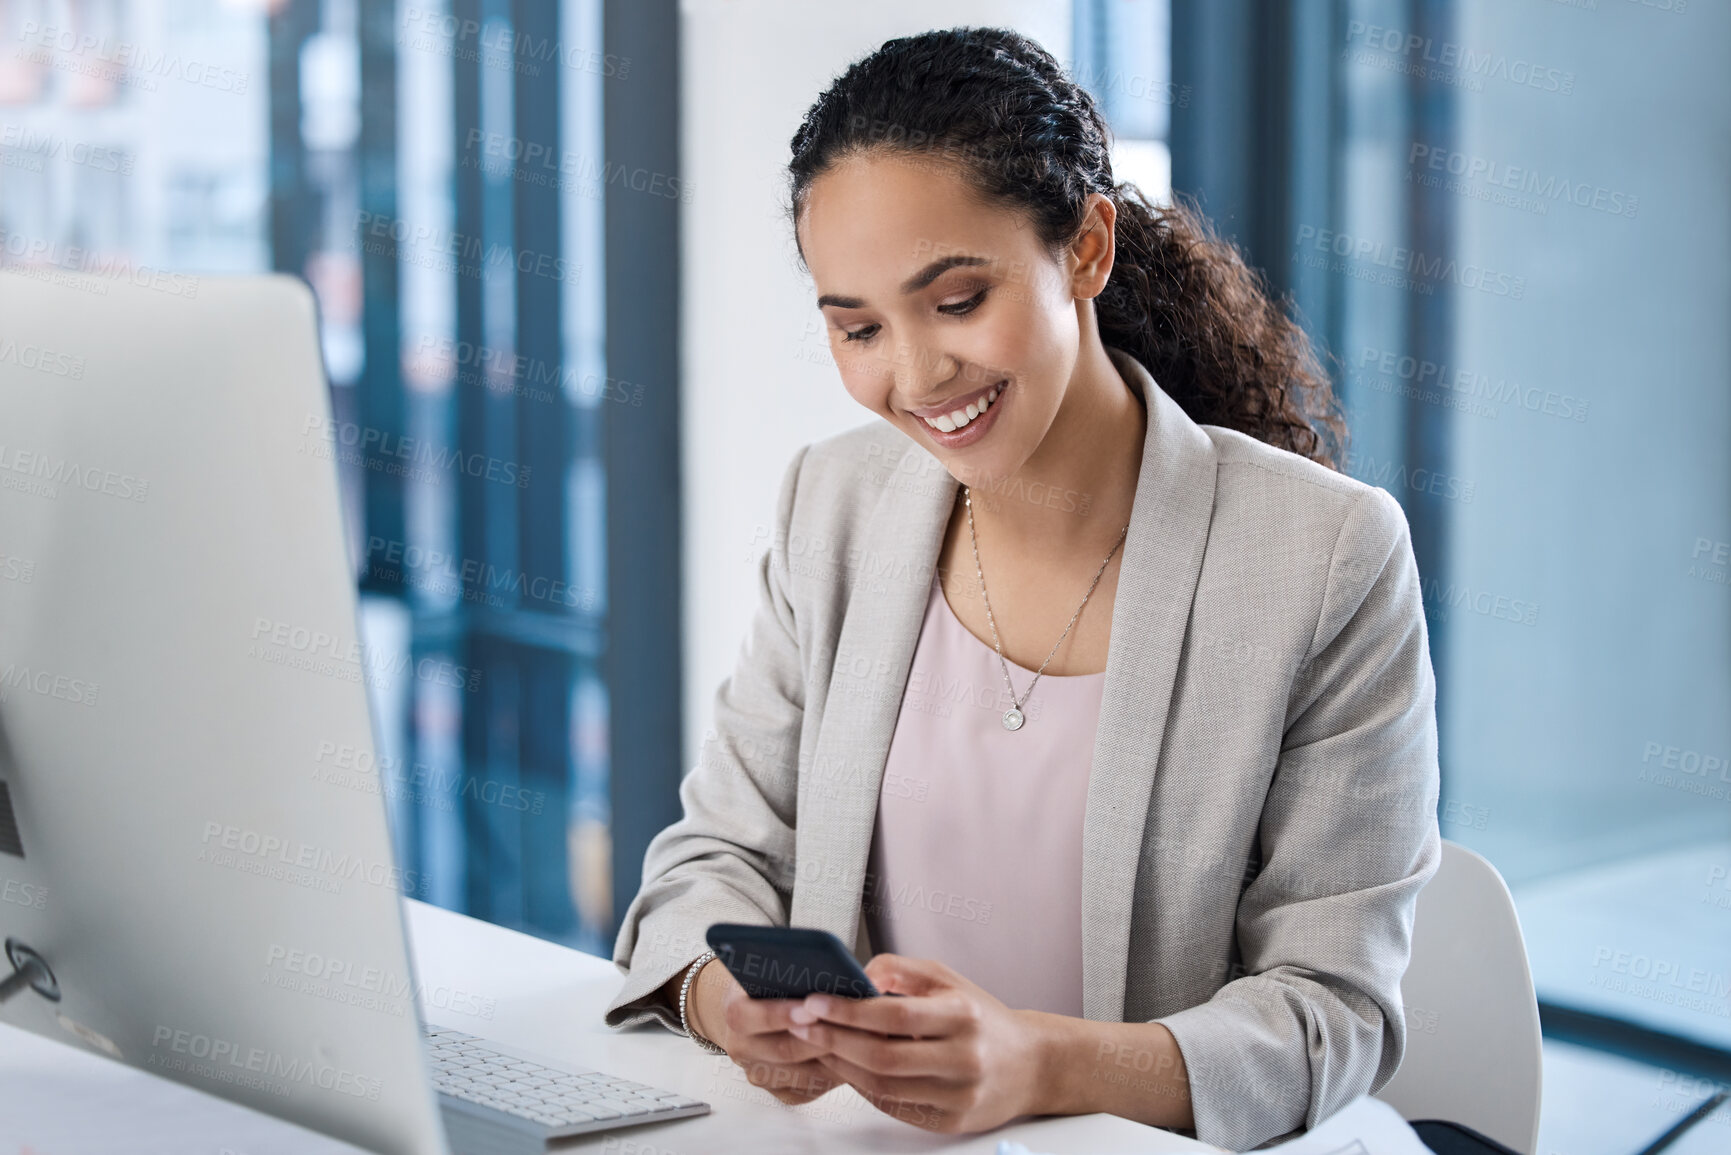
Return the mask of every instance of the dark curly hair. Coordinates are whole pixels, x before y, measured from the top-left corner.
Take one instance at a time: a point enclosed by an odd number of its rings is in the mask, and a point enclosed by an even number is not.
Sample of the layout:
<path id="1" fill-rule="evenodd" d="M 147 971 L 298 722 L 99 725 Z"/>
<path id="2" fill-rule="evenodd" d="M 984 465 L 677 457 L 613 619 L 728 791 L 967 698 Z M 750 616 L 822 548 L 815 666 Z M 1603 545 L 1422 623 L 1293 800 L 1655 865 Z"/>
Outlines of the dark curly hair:
<path id="1" fill-rule="evenodd" d="M 958 170 L 984 201 L 1025 212 L 1055 260 L 1080 233 L 1086 197 L 1099 191 L 1116 205 L 1115 262 L 1108 285 L 1095 301 L 1102 342 L 1133 355 L 1193 420 L 1232 429 L 1338 469 L 1347 429 L 1330 382 L 1306 334 L 1233 245 L 1219 237 L 1193 203 L 1180 199 L 1170 207 L 1154 205 L 1133 183 L 1114 181 L 1109 156 L 1109 131 L 1092 95 L 1069 78 L 1051 54 L 1024 35 L 1002 28 L 964 26 L 890 40 L 846 70 L 812 105 L 791 141 L 789 218 L 796 224 L 813 180 L 843 158 L 882 149 L 958 164 Z"/>

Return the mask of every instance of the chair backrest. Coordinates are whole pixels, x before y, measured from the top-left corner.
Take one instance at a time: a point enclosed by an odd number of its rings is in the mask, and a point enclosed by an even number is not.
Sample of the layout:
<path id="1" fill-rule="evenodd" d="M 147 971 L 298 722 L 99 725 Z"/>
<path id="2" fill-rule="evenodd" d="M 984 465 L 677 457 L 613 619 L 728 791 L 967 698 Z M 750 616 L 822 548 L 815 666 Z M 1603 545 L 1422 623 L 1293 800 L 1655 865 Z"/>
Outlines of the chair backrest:
<path id="1" fill-rule="evenodd" d="M 1512 897 L 1498 870 L 1476 853 L 1445 839 L 1438 871 L 1417 899 L 1411 959 L 1402 983 L 1408 1037 L 1402 1065 L 1377 1095 L 1407 1119 L 1441 1119 L 1463 1124 L 1527 1155 L 1536 1151 L 1541 1089 L 1541 1032 L 1530 968 Z"/>

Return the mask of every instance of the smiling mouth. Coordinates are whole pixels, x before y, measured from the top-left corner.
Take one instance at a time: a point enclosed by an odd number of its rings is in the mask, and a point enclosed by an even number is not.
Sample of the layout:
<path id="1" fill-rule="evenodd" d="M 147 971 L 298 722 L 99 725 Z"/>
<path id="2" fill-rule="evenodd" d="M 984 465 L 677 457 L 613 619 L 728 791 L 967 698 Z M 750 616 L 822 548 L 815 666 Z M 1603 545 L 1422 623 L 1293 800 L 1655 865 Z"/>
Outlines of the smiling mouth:
<path id="1" fill-rule="evenodd" d="M 933 416 L 913 414 L 932 428 L 944 433 L 951 433 L 964 427 L 985 413 L 1002 392 L 1008 381 L 1000 381 L 983 394 L 965 404 Z"/>

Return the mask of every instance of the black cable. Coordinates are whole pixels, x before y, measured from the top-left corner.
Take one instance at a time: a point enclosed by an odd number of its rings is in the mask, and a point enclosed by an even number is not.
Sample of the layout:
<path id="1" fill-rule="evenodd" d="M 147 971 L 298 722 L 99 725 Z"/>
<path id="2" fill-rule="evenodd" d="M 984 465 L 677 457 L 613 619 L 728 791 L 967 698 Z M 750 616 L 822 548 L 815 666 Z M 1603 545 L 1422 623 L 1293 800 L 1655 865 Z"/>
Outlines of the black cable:
<path id="1" fill-rule="evenodd" d="M 1731 1092 L 1721 1090 L 1700 1104 L 1663 1134 L 1641 1151 L 1638 1155 L 1657 1155 L 1725 1101 Z"/>

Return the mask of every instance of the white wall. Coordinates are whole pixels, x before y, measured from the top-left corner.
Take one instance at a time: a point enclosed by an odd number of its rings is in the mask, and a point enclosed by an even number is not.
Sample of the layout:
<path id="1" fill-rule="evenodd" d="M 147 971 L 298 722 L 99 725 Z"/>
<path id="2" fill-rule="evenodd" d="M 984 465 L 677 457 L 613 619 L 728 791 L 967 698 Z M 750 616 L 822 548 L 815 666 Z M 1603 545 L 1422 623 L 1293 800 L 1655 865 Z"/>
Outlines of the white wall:
<path id="1" fill-rule="evenodd" d="M 832 360 L 810 282 L 801 270 L 783 208 L 790 139 L 811 102 L 847 65 L 893 37 L 966 24 L 1011 27 L 1038 40 L 1063 62 L 1070 58 L 1070 0 L 875 0 L 871 3 L 803 0 L 687 0 L 682 7 L 682 168 L 694 191 L 683 209 L 682 455 L 684 511 L 684 767 L 696 765 L 718 683 L 732 671 L 755 604 L 752 566 L 768 544 L 777 488 L 791 457 L 801 446 L 874 419 L 845 393 Z"/>

